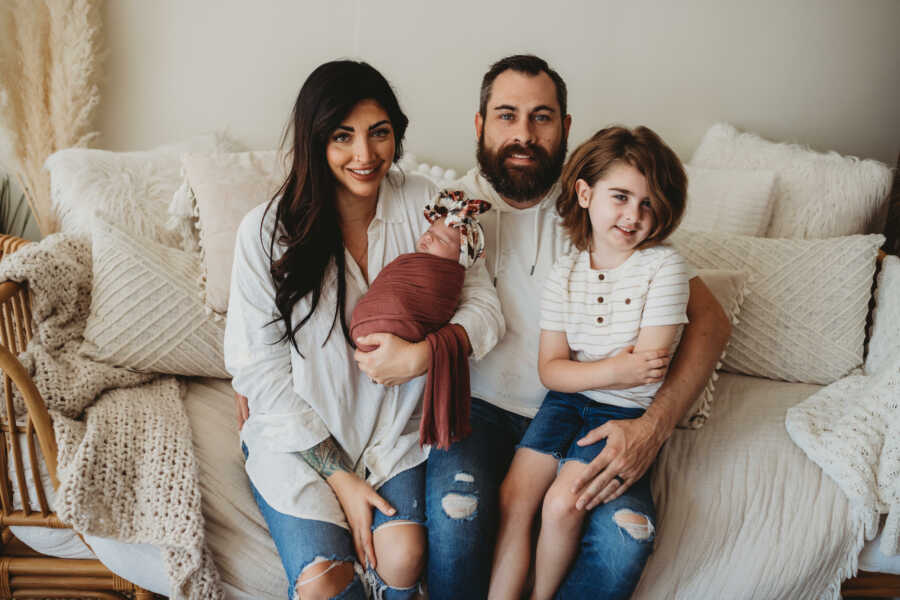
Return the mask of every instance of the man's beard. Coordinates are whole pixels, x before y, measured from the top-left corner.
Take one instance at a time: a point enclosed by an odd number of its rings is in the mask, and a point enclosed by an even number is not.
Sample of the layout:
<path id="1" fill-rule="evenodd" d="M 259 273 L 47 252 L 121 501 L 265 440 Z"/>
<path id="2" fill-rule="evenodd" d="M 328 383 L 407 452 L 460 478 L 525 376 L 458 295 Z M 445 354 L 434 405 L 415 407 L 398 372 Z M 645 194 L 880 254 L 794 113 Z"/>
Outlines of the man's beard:
<path id="1" fill-rule="evenodd" d="M 518 144 L 512 144 L 495 153 L 485 147 L 483 131 L 478 141 L 477 158 L 481 172 L 500 196 L 518 203 L 526 203 L 542 197 L 552 186 L 560 176 L 567 150 L 566 139 L 563 137 L 557 150 L 551 155 L 543 147 L 530 143 L 526 146 Z M 514 154 L 530 155 L 536 163 L 531 166 L 506 166 L 505 161 Z"/>

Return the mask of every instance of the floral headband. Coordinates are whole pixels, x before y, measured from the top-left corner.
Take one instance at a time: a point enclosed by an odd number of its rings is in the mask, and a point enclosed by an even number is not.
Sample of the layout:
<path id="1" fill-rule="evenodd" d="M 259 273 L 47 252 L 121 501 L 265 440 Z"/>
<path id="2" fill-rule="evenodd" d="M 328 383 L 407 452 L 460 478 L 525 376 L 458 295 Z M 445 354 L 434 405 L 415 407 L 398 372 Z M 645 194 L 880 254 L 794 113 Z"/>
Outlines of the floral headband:
<path id="1" fill-rule="evenodd" d="M 467 198 L 464 192 L 459 190 L 442 190 L 432 205 L 426 205 L 424 212 L 425 218 L 431 223 L 446 217 L 445 224 L 461 231 L 459 263 L 469 269 L 485 252 L 485 236 L 483 228 L 476 218 L 478 214 L 484 213 L 491 208 L 491 204 L 485 200 Z"/>

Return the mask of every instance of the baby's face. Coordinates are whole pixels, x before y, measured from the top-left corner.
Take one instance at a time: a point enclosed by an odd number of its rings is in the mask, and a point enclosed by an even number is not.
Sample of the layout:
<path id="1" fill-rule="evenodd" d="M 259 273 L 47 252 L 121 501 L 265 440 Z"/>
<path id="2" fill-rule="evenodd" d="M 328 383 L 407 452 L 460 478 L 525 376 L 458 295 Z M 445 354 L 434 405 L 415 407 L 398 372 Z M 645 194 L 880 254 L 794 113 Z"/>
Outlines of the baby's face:
<path id="1" fill-rule="evenodd" d="M 416 247 L 417 251 L 452 260 L 458 260 L 460 251 L 460 231 L 445 224 L 444 219 L 441 219 L 434 222 L 424 234 L 417 240 Z"/>

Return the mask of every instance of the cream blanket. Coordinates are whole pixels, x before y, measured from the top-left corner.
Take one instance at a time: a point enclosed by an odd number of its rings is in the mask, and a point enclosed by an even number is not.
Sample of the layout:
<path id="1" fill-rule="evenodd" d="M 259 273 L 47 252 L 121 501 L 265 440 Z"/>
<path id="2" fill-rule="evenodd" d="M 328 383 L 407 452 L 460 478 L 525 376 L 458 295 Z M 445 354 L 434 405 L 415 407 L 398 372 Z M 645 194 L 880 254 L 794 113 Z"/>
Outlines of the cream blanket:
<path id="1" fill-rule="evenodd" d="M 846 377 L 823 389 L 789 411 L 786 417 L 787 430 L 794 442 L 839 485 L 850 501 L 852 516 L 859 525 L 858 554 L 866 539 L 870 540 L 877 536 L 881 514 L 887 514 L 879 550 L 886 555 L 900 554 L 900 347 L 879 371 L 873 374 Z"/>
<path id="2" fill-rule="evenodd" d="M 82 357 L 78 352 L 90 306 L 91 280 L 91 248 L 87 239 L 57 233 L 4 258 L 0 265 L 0 280 L 27 281 L 31 292 L 36 335 L 19 357 L 41 393 L 51 413 L 58 446 L 58 474 L 60 481 L 54 507 L 59 517 L 79 532 L 129 542 L 154 544 L 162 548 L 174 599 L 206 600 L 224 597 L 218 574 L 206 547 L 200 493 L 191 430 L 182 401 L 183 389 L 175 377 L 159 377 L 110 366 Z M 16 411 L 25 411 L 21 399 L 17 399 Z"/>

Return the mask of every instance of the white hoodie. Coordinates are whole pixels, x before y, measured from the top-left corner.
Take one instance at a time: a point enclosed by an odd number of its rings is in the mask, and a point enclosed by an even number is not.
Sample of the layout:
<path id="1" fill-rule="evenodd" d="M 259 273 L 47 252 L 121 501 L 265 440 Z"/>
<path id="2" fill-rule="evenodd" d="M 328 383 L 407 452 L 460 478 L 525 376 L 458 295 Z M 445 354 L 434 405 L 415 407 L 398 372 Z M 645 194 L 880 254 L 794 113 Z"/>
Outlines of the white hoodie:
<path id="1" fill-rule="evenodd" d="M 557 258 L 569 252 L 572 246 L 562 227 L 554 205 L 561 190 L 558 181 L 538 204 L 524 209 L 513 208 L 501 198 L 476 167 L 456 183 L 471 197 L 489 201 L 493 208 L 478 217 L 486 233 L 486 250 L 485 263 L 499 296 L 506 324 L 506 335 L 482 360 L 470 362 L 472 395 L 508 411 L 531 418 L 535 415 L 547 391 L 540 381 L 538 373 L 538 355 L 540 332 L 540 303 L 544 282 Z"/>

